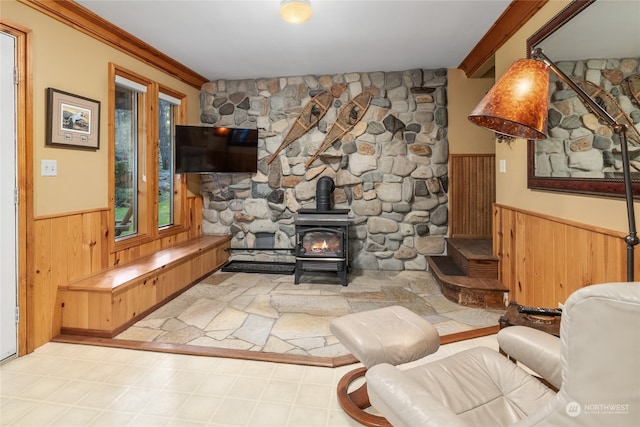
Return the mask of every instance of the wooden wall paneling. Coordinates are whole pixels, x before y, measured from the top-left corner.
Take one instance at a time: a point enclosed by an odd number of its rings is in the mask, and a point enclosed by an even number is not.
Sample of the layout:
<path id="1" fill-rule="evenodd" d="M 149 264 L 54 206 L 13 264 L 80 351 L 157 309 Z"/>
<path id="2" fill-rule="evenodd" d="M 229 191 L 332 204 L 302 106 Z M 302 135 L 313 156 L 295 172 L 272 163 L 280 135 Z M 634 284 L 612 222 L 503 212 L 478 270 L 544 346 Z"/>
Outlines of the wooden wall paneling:
<path id="1" fill-rule="evenodd" d="M 513 260 L 514 264 L 514 287 L 515 287 L 513 296 L 515 300 L 521 303 L 526 300 L 525 295 L 526 283 L 522 283 L 526 280 L 521 276 L 521 272 L 526 272 L 524 263 L 526 260 L 524 257 L 526 250 L 526 235 L 523 235 L 526 231 L 522 216 L 515 212 L 514 221 L 511 225 L 513 229 L 508 231 L 520 230 L 520 232 L 525 238 L 519 238 L 515 233 L 513 234 L 514 244 L 514 256 Z"/>
<path id="2" fill-rule="evenodd" d="M 516 293 L 516 255 L 515 240 L 512 231 L 514 227 L 513 223 L 515 219 L 515 213 L 507 210 L 494 207 L 494 235 L 493 244 L 498 246 L 493 252 L 499 259 L 498 280 L 508 286 L 510 291 L 510 299 L 514 301 Z"/>
<path id="3" fill-rule="evenodd" d="M 68 257 L 68 281 L 75 281 L 87 276 L 91 271 L 85 266 L 86 264 L 85 254 L 83 248 L 83 222 L 82 215 L 78 214 L 67 216 L 67 237 L 65 241 Z"/>
<path id="4" fill-rule="evenodd" d="M 510 299 L 526 305 L 556 307 L 558 303 L 564 303 L 570 294 L 582 287 L 598 283 L 625 281 L 626 275 L 626 248 L 621 233 L 592 227 L 561 219 L 524 211 L 514 208 L 494 205 L 494 253 L 499 259 L 499 278 L 510 288 Z M 634 264 L 639 264 L 637 255 Z"/>
<path id="5" fill-rule="evenodd" d="M 485 190 L 482 194 L 483 198 L 481 202 L 483 207 L 487 213 L 491 213 L 491 205 L 496 201 L 495 166 L 495 155 L 494 154 L 485 157 L 482 165 L 482 176 L 488 178 L 488 182 L 484 182 Z M 492 222 L 488 218 L 483 221 L 485 227 L 483 235 L 490 237 L 492 236 Z"/>
<path id="6" fill-rule="evenodd" d="M 567 296 L 581 287 L 593 284 L 591 277 L 591 267 L 589 263 L 590 258 L 588 254 L 591 249 L 590 232 L 586 230 L 575 227 L 562 227 L 566 229 L 567 241 L 567 246 L 565 249 L 565 262 L 568 267 L 565 292 Z"/>
<path id="7" fill-rule="evenodd" d="M 45 220 L 51 223 L 51 238 L 49 250 L 52 258 L 51 265 L 52 282 L 56 286 L 68 283 L 69 279 L 69 267 L 68 236 L 68 217 L 57 217 Z"/>
<path id="8" fill-rule="evenodd" d="M 615 254 L 617 248 L 617 254 L 614 259 L 610 259 L 606 263 L 609 269 L 606 273 L 607 277 L 613 276 L 614 272 L 611 270 L 617 267 L 618 277 L 622 277 L 621 281 L 626 280 L 626 256 L 627 258 L 626 249 L 626 243 L 622 243 L 619 239 L 609 238 L 607 244 L 608 249 L 605 253 L 610 254 Z M 640 271 L 640 257 L 635 255 L 638 251 L 637 248 L 634 254 L 635 260 L 634 272 L 635 276 L 633 280 L 637 280 L 638 274 Z M 615 259 L 624 260 L 623 262 L 616 263 Z"/>
<path id="9" fill-rule="evenodd" d="M 501 214 L 502 210 L 497 208 L 494 204 L 492 207 L 492 228 L 494 231 L 492 239 L 492 253 L 500 259 L 503 255 L 503 244 L 504 236 L 502 232 L 501 223 L 502 223 Z M 498 280 L 502 282 L 502 275 L 501 270 L 502 269 L 498 268 Z"/>
<path id="10" fill-rule="evenodd" d="M 477 238 L 492 238 L 492 205 L 495 200 L 495 154 L 461 154 L 450 156 L 450 185 L 449 192 L 450 214 L 450 237 Z"/>
<path id="11" fill-rule="evenodd" d="M 546 263 L 547 259 L 545 255 L 545 251 L 540 251 L 540 249 L 551 243 L 549 241 L 545 242 L 542 230 L 544 224 L 536 218 L 531 218 L 527 223 L 527 237 L 526 246 L 527 250 L 526 259 L 527 272 L 526 276 L 528 282 L 525 287 L 525 295 L 530 300 L 534 300 L 542 298 L 545 292 L 545 286 L 540 286 L 540 284 L 545 283 L 546 269 L 550 267 Z"/>
<path id="12" fill-rule="evenodd" d="M 463 161 L 460 156 L 450 155 L 450 167 L 449 171 L 450 177 L 449 199 L 450 219 L 449 224 L 451 237 L 456 237 L 458 232 L 458 228 L 463 229 L 462 223 L 463 225 L 466 220 L 466 210 L 459 206 L 458 199 L 461 202 L 467 199 L 467 186 L 458 184 L 459 180 L 464 180 L 464 175 L 463 171 L 464 167 L 460 164 L 464 162 Z"/>
<path id="13" fill-rule="evenodd" d="M 586 255 L 587 259 L 587 263 L 591 266 L 590 277 L 591 284 L 598 283 L 600 279 L 607 276 L 607 274 L 610 270 L 607 264 L 609 264 L 608 260 L 609 256 L 614 257 L 616 256 L 615 250 L 612 254 L 607 253 L 607 246 L 608 239 L 603 235 L 595 232 L 589 239 L 590 250 Z M 598 256 L 604 256 L 598 260 Z"/>
<path id="14" fill-rule="evenodd" d="M 193 197 L 189 199 L 190 203 L 190 222 L 189 237 L 196 237 L 202 234 L 203 212 L 203 201 L 202 197 Z"/>
<path id="15" fill-rule="evenodd" d="M 97 273 L 103 270 L 107 266 L 102 264 L 102 223 L 101 225 L 102 216 L 100 212 L 90 212 L 82 215 L 83 227 L 83 236 L 82 248 L 84 263 L 84 270 L 85 274 L 89 275 Z"/>
<path id="16" fill-rule="evenodd" d="M 556 307 L 558 302 L 562 302 L 566 301 L 567 296 L 567 283 L 566 285 L 567 270 L 571 267 L 566 260 L 565 254 L 568 253 L 567 227 L 566 226 L 559 230 L 554 230 L 552 237 L 552 246 L 555 262 L 552 272 L 553 274 L 550 280 L 550 290 L 549 294 L 550 300 L 554 303 L 549 307 Z"/>
<path id="17" fill-rule="evenodd" d="M 115 265 L 123 265 L 141 257 L 140 253 L 141 251 L 140 246 L 136 246 L 119 251 L 114 254 L 116 259 Z"/>
<path id="18" fill-rule="evenodd" d="M 110 262 L 110 241 L 111 237 L 109 233 L 110 214 L 109 210 L 102 210 L 100 213 L 100 248 L 101 264 L 103 269 L 109 268 L 112 264 Z"/>
<path id="19" fill-rule="evenodd" d="M 539 261 L 536 257 L 539 247 L 539 243 L 538 238 L 540 234 L 537 229 L 535 221 L 522 214 L 518 214 L 518 226 L 521 226 L 525 232 L 525 236 L 523 240 L 524 253 L 522 258 L 523 274 L 519 274 L 519 278 L 522 283 L 522 294 L 524 300 L 533 301 L 535 298 L 536 287 L 539 287 L 542 282 L 538 275 L 538 268 L 543 267 L 538 265 Z"/>
<path id="20" fill-rule="evenodd" d="M 172 246 L 183 241 L 187 239 L 182 238 L 180 238 L 186 234 L 187 233 L 180 233 L 178 234 L 170 235 L 162 238 L 159 243 L 160 248 L 167 248 Z"/>
<path id="21" fill-rule="evenodd" d="M 58 286 L 68 283 L 68 270 L 69 266 L 68 263 L 67 232 L 68 222 L 66 217 L 58 217 L 48 220 L 51 224 L 51 246 L 49 250 L 51 257 L 51 291 L 55 298 L 52 306 L 53 314 L 51 328 L 50 337 L 54 337 L 60 333 L 62 319 L 61 314 L 61 304 L 60 297 L 57 293 Z M 39 308 L 44 310 L 44 307 Z"/>
<path id="22" fill-rule="evenodd" d="M 619 239 L 599 233 L 593 236 L 592 244 L 594 248 L 590 254 L 589 263 L 594 266 L 593 273 L 593 283 L 601 283 L 609 277 L 626 277 L 626 244 Z M 602 248 L 602 251 L 597 251 L 596 248 Z M 616 262 L 616 260 L 622 260 L 622 262 Z"/>
<path id="23" fill-rule="evenodd" d="M 51 220 L 34 222 L 34 233 L 35 239 L 33 251 L 34 257 L 33 263 L 34 275 L 33 290 L 32 294 L 34 311 L 30 324 L 33 328 L 32 332 L 34 348 L 41 346 L 50 340 L 50 331 L 52 323 L 52 318 L 51 314 L 52 308 L 55 304 L 55 295 L 52 300 L 51 260 Z"/>
<path id="24" fill-rule="evenodd" d="M 554 277 L 554 272 L 558 264 L 556 257 L 554 241 L 554 231 L 552 223 L 538 219 L 535 222 L 534 230 L 532 230 L 536 240 L 535 247 L 539 249 L 544 249 L 537 252 L 538 261 L 536 271 L 537 275 L 537 279 L 536 283 L 553 283 Z M 547 286 L 535 286 L 535 297 L 543 301 L 552 301 L 554 292 L 553 287 Z M 546 239 L 551 236 L 551 241 Z M 553 307 L 556 305 L 547 305 Z"/>
<path id="25" fill-rule="evenodd" d="M 518 242 L 516 238 L 515 231 L 517 224 L 518 217 L 516 212 L 511 211 L 507 211 L 507 217 L 508 221 L 505 223 L 510 227 L 506 229 L 506 232 L 509 236 L 509 242 L 511 257 L 510 264 L 507 265 L 512 281 L 514 282 L 513 287 L 514 296 L 517 296 L 516 292 L 521 288 L 517 286 L 518 276 Z"/>

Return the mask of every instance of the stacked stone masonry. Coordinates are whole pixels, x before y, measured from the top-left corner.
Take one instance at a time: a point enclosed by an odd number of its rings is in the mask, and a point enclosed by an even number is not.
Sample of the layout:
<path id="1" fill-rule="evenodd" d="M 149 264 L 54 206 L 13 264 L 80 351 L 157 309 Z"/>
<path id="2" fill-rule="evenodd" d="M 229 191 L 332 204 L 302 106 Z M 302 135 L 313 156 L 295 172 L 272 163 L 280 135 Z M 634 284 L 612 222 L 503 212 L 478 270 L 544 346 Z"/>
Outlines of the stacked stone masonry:
<path id="1" fill-rule="evenodd" d="M 203 125 L 254 128 L 259 129 L 258 174 L 205 174 L 201 176 L 201 190 L 204 198 L 203 233 L 208 234 L 232 234 L 232 248 L 256 248 L 258 236 L 269 235 L 275 248 L 293 248 L 295 244 L 294 215 L 300 208 L 315 208 L 316 183 L 320 177 L 329 176 L 335 180 L 334 208 L 350 208 L 349 262 L 352 268 L 370 270 L 426 270 L 427 266 L 424 255 L 442 254 L 445 250 L 448 215 L 447 69 L 416 69 L 401 72 L 379 72 L 229 81 L 220 80 L 206 83 L 201 90 L 201 121 Z M 320 145 L 342 106 L 364 90 L 372 91 L 374 96 L 365 116 L 354 128 L 305 169 L 305 163 Z M 330 90 L 334 98 L 332 106 L 316 127 L 290 145 L 269 165 L 267 160 L 277 149 L 304 105 L 321 90 Z M 292 254 L 286 251 L 241 250 L 232 252 L 233 260 L 292 261 Z"/>
<path id="2" fill-rule="evenodd" d="M 606 123 L 601 122 L 555 74 L 551 73 L 549 123 L 549 138 L 536 142 L 535 175 L 541 177 L 603 178 L 622 178 L 622 164 L 619 138 Z M 623 59 L 597 59 L 558 62 L 558 66 L 575 81 L 587 80 L 601 87 L 613 96 L 635 126 L 628 130 L 630 150 L 632 157 L 631 164 L 636 180 L 640 171 L 640 162 L 637 156 L 640 152 L 640 133 L 637 128 L 640 121 L 640 106 L 630 94 L 625 80 L 631 75 L 640 73 L 640 58 L 625 58 Z"/>

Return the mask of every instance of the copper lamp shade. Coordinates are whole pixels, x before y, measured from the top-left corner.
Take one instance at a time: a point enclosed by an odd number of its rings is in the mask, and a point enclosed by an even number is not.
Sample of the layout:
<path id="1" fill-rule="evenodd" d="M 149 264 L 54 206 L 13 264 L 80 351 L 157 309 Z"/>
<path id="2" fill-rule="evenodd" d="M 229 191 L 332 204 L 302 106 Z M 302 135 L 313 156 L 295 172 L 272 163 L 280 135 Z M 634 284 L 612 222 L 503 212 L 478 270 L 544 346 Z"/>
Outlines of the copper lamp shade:
<path id="1" fill-rule="evenodd" d="M 500 134 L 514 137 L 530 139 L 546 139 L 548 110 L 549 66 L 541 61 L 530 59 L 522 59 L 515 62 L 491 89 L 474 109 L 468 117 L 471 122 Z"/>

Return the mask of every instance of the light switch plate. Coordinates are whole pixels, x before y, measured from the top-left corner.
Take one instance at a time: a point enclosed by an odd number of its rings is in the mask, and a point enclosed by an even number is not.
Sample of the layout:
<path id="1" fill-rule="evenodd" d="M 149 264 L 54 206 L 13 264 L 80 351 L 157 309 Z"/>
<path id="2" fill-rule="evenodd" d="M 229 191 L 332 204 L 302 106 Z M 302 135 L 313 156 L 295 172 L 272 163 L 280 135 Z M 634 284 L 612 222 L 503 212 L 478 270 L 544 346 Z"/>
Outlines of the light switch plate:
<path id="1" fill-rule="evenodd" d="M 502 173 L 506 173 L 506 160 L 502 159 L 500 160 L 499 161 L 499 172 Z"/>
<path id="2" fill-rule="evenodd" d="M 57 160 L 41 160 L 41 176 L 57 176 Z"/>

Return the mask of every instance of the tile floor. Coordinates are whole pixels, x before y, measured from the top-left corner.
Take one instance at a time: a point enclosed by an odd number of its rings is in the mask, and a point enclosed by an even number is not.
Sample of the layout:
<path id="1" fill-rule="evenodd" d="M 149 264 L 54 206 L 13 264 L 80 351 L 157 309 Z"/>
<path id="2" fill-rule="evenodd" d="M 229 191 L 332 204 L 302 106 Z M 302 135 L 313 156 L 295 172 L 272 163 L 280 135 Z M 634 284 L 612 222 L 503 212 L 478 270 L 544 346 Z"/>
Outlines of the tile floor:
<path id="1" fill-rule="evenodd" d="M 335 427 L 360 425 L 343 414 L 338 404 L 334 389 L 344 373 L 360 365 L 327 368 L 242 360 L 170 354 L 49 342 L 31 354 L 0 364 L 0 426 L 46 426 L 250 426 Z M 429 358 L 440 358 L 474 346 L 486 346 L 497 349 L 497 343 L 494 335 L 445 345 Z"/>
<path id="2" fill-rule="evenodd" d="M 346 314 L 395 305 L 401 305 L 420 315 L 435 326 L 441 336 L 499 324 L 498 319 L 506 311 L 464 307 L 447 300 L 430 272 L 422 271 L 370 271 L 354 270 L 349 272 L 349 286 L 342 286 L 335 273 L 304 275 L 301 284 L 295 285 L 293 275 L 284 275 L 216 272 L 120 334 L 115 338 L 137 341 L 149 341 L 168 344 L 180 344 L 240 350 L 259 351 L 321 357 L 335 357 L 349 353 L 330 331 L 329 324 L 335 318 Z"/>

